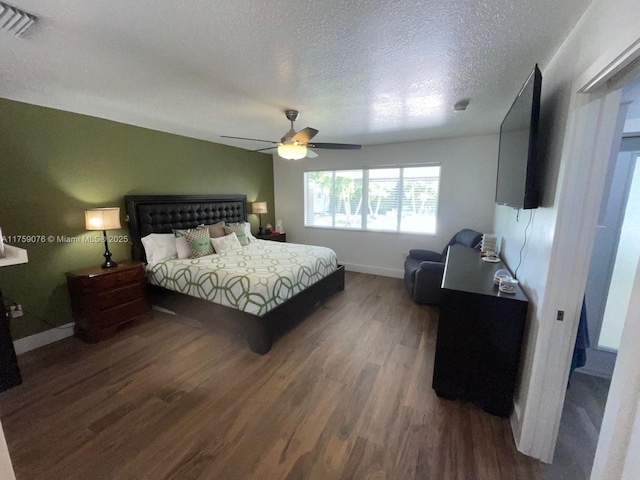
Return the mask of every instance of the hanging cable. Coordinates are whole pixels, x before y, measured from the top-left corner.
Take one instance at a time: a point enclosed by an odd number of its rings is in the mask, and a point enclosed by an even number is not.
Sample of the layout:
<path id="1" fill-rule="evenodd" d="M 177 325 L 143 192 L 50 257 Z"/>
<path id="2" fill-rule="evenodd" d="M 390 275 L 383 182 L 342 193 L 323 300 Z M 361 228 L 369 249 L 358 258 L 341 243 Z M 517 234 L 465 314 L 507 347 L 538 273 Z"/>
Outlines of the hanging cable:
<path id="1" fill-rule="evenodd" d="M 527 232 L 530 225 L 532 221 L 534 210 L 530 210 L 530 217 L 528 222 L 525 228 L 524 235 L 524 241 L 519 253 L 519 261 L 518 265 L 515 270 L 514 274 L 514 278 L 517 279 L 517 274 L 522 262 L 522 254 L 527 242 Z"/>

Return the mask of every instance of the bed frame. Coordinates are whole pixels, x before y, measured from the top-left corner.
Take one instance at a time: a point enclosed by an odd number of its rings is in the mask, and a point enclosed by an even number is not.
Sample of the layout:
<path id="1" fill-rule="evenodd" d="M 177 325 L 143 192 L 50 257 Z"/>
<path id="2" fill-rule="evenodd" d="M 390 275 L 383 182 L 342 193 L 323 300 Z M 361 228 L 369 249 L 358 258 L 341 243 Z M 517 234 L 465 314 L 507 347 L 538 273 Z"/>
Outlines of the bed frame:
<path id="1" fill-rule="evenodd" d="M 212 318 L 241 332 L 248 340 L 251 350 L 259 354 L 266 354 L 271 348 L 274 338 L 301 320 L 320 302 L 328 298 L 336 292 L 344 290 L 345 280 L 344 266 L 339 265 L 337 270 L 264 315 L 255 315 L 155 286 L 149 286 L 153 304 L 204 322 L 211 321 Z M 247 221 L 247 204 L 246 195 L 133 195 L 125 197 L 132 248 L 132 260 L 146 261 L 141 238 L 151 233 L 171 233 L 174 228 L 192 228 L 202 224 L 213 224 L 223 220 L 228 223 Z"/>

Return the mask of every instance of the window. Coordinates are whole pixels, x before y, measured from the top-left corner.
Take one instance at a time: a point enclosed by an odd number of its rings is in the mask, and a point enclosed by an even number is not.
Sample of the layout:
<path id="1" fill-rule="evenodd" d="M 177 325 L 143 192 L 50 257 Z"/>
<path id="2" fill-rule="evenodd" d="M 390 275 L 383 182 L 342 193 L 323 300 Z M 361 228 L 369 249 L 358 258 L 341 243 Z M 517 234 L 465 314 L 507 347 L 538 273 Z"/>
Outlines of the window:
<path id="1" fill-rule="evenodd" d="M 440 166 L 422 166 L 420 167 L 406 167 L 306 172 L 304 177 L 305 197 L 305 226 L 313 227 L 415 233 L 435 233 L 438 201 Z"/>

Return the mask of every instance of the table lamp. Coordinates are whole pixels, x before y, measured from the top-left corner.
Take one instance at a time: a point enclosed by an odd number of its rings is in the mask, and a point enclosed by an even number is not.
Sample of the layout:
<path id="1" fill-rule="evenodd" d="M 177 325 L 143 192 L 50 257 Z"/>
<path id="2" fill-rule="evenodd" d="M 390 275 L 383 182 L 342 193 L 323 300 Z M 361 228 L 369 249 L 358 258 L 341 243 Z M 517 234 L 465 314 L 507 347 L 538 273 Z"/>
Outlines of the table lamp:
<path id="1" fill-rule="evenodd" d="M 259 218 L 259 224 L 260 222 L 259 228 L 258 235 L 264 235 L 265 232 L 262 226 L 261 219 L 261 214 L 268 214 L 267 206 L 267 202 L 252 202 L 251 205 L 251 209 L 253 214 L 258 214 Z"/>
<path id="2" fill-rule="evenodd" d="M 108 248 L 108 242 L 106 230 L 121 229 L 120 218 L 120 207 L 109 207 L 107 208 L 97 208 L 85 210 L 85 217 L 86 229 L 91 231 L 102 230 L 104 238 L 105 250 L 104 256 L 106 260 L 104 264 L 102 264 L 102 268 L 109 268 L 116 267 L 117 263 L 111 260 L 112 255 Z"/>

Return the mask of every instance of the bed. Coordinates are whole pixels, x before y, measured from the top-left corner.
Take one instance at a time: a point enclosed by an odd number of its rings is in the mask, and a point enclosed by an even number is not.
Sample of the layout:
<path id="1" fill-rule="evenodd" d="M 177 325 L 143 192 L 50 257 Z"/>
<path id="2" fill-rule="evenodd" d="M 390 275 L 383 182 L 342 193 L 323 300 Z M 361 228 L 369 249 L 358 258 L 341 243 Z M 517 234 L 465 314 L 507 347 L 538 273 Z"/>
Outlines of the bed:
<path id="1" fill-rule="evenodd" d="M 263 241 L 258 240 L 251 243 L 240 252 L 209 256 L 194 260 L 174 260 L 164 261 L 147 268 L 147 272 L 153 304 L 204 321 L 216 321 L 235 328 L 248 340 L 251 350 L 260 354 L 268 353 L 276 337 L 306 316 L 315 306 L 335 293 L 344 289 L 344 267 L 338 264 L 332 251 L 322 247 Z M 210 225 L 223 221 L 230 223 L 247 221 L 246 195 L 132 195 L 125 197 L 132 247 L 132 258 L 144 262 L 146 258 L 141 239 L 151 233 L 171 233 L 173 229 L 193 228 L 202 224 Z M 232 270 L 233 264 L 241 269 L 236 279 Z M 205 287 L 198 287 L 198 280 L 204 280 Z"/>

